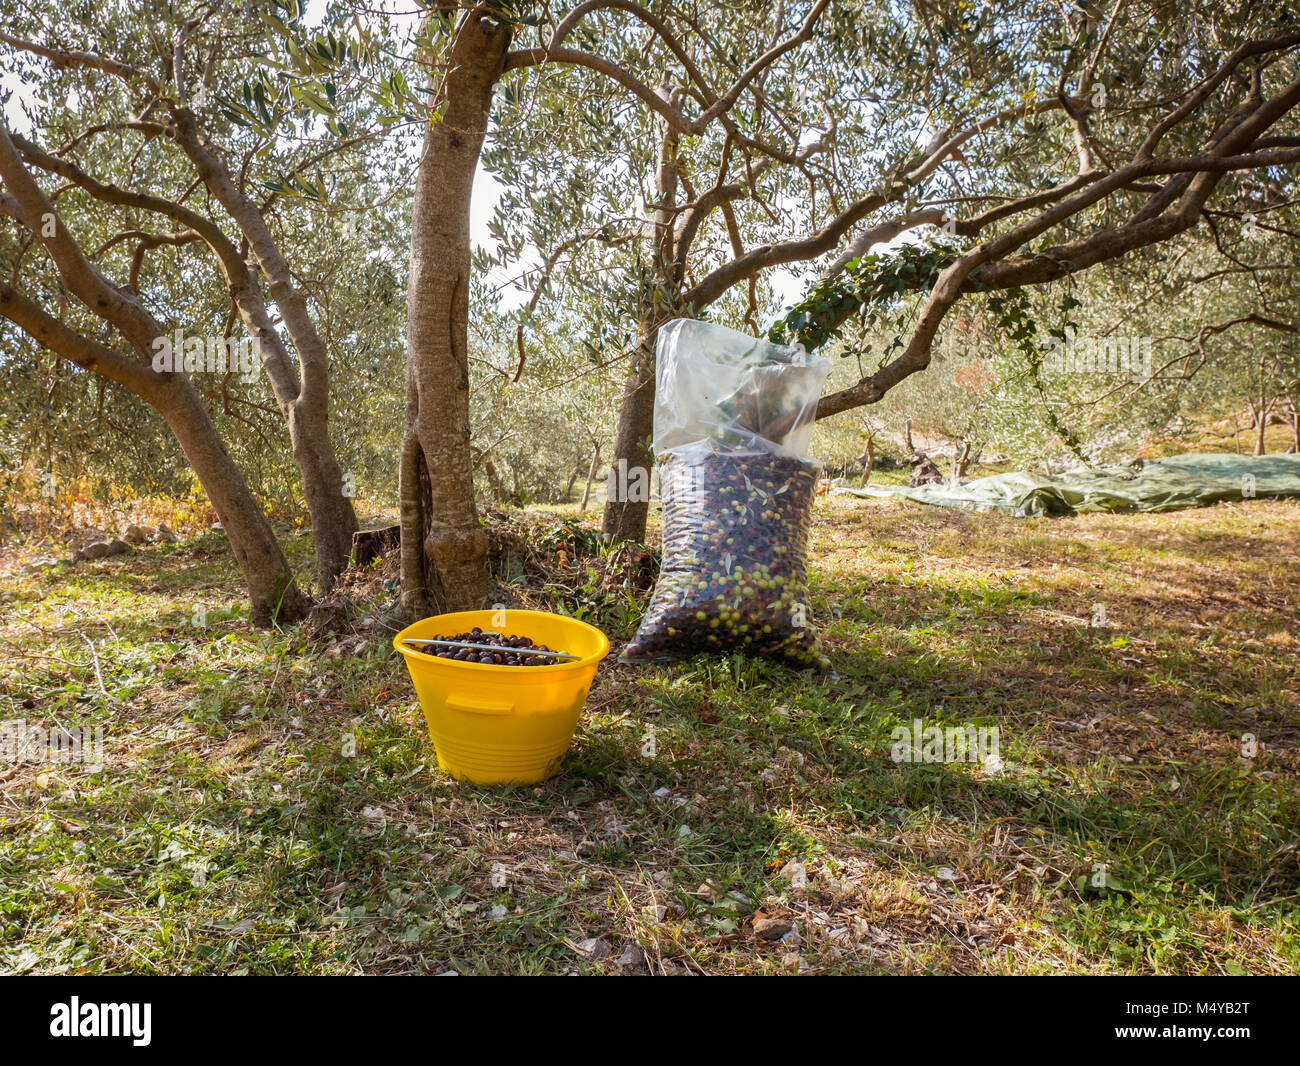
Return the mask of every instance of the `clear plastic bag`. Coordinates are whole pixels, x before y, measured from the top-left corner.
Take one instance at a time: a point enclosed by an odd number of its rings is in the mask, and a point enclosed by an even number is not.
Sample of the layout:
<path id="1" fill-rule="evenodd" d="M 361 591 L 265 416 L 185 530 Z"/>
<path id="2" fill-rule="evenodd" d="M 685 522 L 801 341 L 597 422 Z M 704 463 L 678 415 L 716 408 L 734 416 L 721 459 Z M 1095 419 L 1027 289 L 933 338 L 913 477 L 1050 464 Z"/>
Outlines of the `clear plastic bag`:
<path id="1" fill-rule="evenodd" d="M 807 457 L 817 401 L 831 368 L 830 360 L 810 355 L 800 348 L 785 347 L 711 323 L 678 318 L 663 325 L 658 333 L 653 447 L 656 456 L 707 439 L 724 446 Z"/>
<path id="2" fill-rule="evenodd" d="M 831 362 L 708 323 L 677 319 L 661 328 L 658 341 L 654 447 L 659 459 L 664 522 L 661 572 L 645 617 L 623 656 L 624 661 L 651 661 L 700 652 L 739 649 L 804 665 L 822 664 L 807 605 L 806 551 L 819 464 L 806 457 L 818 398 Z"/>

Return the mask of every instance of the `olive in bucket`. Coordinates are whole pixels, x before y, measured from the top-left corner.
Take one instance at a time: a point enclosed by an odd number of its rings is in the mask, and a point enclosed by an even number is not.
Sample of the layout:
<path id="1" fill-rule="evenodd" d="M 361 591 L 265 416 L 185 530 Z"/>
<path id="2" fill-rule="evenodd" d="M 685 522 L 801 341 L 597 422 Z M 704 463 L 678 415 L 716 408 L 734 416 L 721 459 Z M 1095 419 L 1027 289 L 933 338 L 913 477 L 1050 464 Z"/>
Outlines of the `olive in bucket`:
<path id="1" fill-rule="evenodd" d="M 458 612 L 430 617 L 410 625 L 394 637 L 394 646 L 406 660 L 441 768 L 454 777 L 480 785 L 537 783 L 556 773 L 568 749 L 600 661 L 609 653 L 609 642 L 604 633 L 589 624 L 555 613 L 513 609 Z"/>

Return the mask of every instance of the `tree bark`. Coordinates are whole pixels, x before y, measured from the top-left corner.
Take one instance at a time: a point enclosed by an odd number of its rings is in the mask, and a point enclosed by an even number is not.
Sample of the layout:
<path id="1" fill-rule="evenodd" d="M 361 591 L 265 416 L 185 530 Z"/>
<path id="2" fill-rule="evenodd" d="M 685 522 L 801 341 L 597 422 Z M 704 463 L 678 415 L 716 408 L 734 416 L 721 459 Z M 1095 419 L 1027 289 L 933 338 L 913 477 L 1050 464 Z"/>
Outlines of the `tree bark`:
<path id="1" fill-rule="evenodd" d="M 627 484 L 648 484 L 655 461 L 651 445 L 653 430 L 657 339 L 659 326 L 669 319 L 680 304 L 680 262 L 675 230 L 677 216 L 676 207 L 679 177 L 676 167 L 679 134 L 669 124 L 660 121 L 660 146 L 656 180 L 653 259 L 642 300 L 641 321 L 620 407 L 610 468 L 628 470 Z M 608 496 L 603 517 L 603 531 L 610 539 L 645 541 L 650 500 L 630 498 L 625 493 Z M 645 482 L 629 475 L 634 469 L 646 470 Z M 660 86 L 659 96 L 669 98 L 668 86 Z"/>
<path id="2" fill-rule="evenodd" d="M 181 203 L 100 182 L 67 159 L 49 154 L 21 135 L 11 138 L 26 161 L 66 179 L 105 203 L 162 214 L 192 231 L 209 246 L 223 276 L 230 297 L 260 355 L 286 426 L 312 518 L 319 591 L 326 594 L 349 559 L 350 535 L 359 527 L 350 501 L 343 493 L 342 476 L 328 432 L 329 374 L 327 352 L 308 309 L 262 213 L 231 176 L 223 158 L 187 108 L 177 108 L 175 136 L 207 189 L 226 209 L 257 256 L 254 267 L 212 219 Z M 269 277 L 271 290 L 297 352 L 295 362 L 275 326 L 258 281 L 259 268 Z"/>
<path id="3" fill-rule="evenodd" d="M 196 389 L 184 374 L 159 374 L 145 364 L 73 331 L 5 282 L 0 282 L 0 314 L 20 327 L 39 344 L 79 366 L 127 388 L 155 408 L 167 422 L 215 511 L 230 543 L 247 588 L 252 622 L 258 625 L 298 621 L 306 615 L 311 604 L 301 592 L 264 513 L 230 455 Z"/>
<path id="4" fill-rule="evenodd" d="M 1264 454 L 1264 438 L 1267 422 L 1267 410 L 1264 385 L 1265 375 L 1265 361 L 1262 356 L 1257 364 L 1259 373 L 1259 403 L 1257 407 L 1253 401 L 1249 401 L 1251 414 L 1251 427 L 1255 432 L 1255 442 L 1251 453 L 1258 456 Z"/>
<path id="5" fill-rule="evenodd" d="M 875 454 L 875 439 L 874 433 L 869 435 L 866 444 L 862 458 L 863 466 L 863 471 L 860 482 L 860 487 L 865 487 L 869 480 L 874 466 Z"/>
<path id="6" fill-rule="evenodd" d="M 352 535 L 352 561 L 354 566 L 364 567 L 374 560 L 398 548 L 400 544 L 400 524 L 392 524 L 376 528 L 360 530 Z"/>
<path id="7" fill-rule="evenodd" d="M 601 442 L 597 440 L 595 444 L 582 497 L 579 507 L 579 512 L 584 514 L 589 502 L 592 484 L 599 467 L 601 447 Z"/>
<path id="8" fill-rule="evenodd" d="M 493 89 L 501 75 L 510 39 L 510 28 L 489 22 L 471 11 L 457 25 L 444 76 L 432 74 L 435 108 L 443 112 L 428 123 L 414 196 L 407 323 L 407 408 L 400 470 L 402 607 L 417 618 L 442 611 L 478 608 L 487 604 L 489 588 L 486 560 L 489 539 L 475 508 L 469 423 L 468 304 L 471 258 L 469 211 L 472 185 L 488 124 Z"/>
<path id="9" fill-rule="evenodd" d="M 185 374 L 154 371 L 151 365 L 153 342 L 165 332 L 133 290 L 114 286 L 89 260 L 24 165 L 6 129 L 0 123 L 0 174 L 8 191 L 0 191 L 6 211 L 41 241 L 55 264 L 64 287 L 132 346 L 133 358 L 73 330 L 8 283 L 0 282 L 0 314 L 12 321 L 42 345 L 82 367 L 123 385 L 152 405 L 167 421 L 222 523 L 248 587 L 252 620 L 258 625 L 304 617 L 310 604 L 301 593 L 264 513 L 226 449 L 199 394 Z"/>
<path id="10" fill-rule="evenodd" d="M 955 457 L 952 472 L 952 484 L 958 484 L 965 476 L 971 453 L 971 443 L 969 439 L 964 439 Z"/>
<path id="11" fill-rule="evenodd" d="M 251 493 L 241 473 L 231 457 L 197 391 L 187 379 L 176 374 L 162 383 L 156 397 L 145 396 L 167 421 L 216 512 L 242 572 L 248 591 L 253 624 L 263 626 L 301 620 L 309 611 L 310 601 L 299 589 L 264 512 Z"/>
<path id="12" fill-rule="evenodd" d="M 352 535 L 360 528 L 350 499 L 345 493 L 343 477 L 328 430 L 330 384 L 328 355 L 306 302 L 258 206 L 241 190 L 207 135 L 198 127 L 194 114 L 186 107 L 175 109 L 177 139 L 209 191 L 221 203 L 244 235 L 280 312 L 298 357 L 297 370 L 270 318 L 254 270 L 227 255 L 220 256 L 231 287 L 231 295 L 249 332 L 256 338 L 288 430 L 311 518 L 320 595 L 327 594 L 350 559 Z"/>
<path id="13" fill-rule="evenodd" d="M 498 503 L 507 503 L 509 496 L 508 490 L 502 482 L 498 470 L 490 456 L 485 459 L 484 466 L 484 471 L 489 483 L 493 502 Z"/>
<path id="14" fill-rule="evenodd" d="M 625 385 L 618 418 L 611 461 L 611 471 L 619 469 L 624 459 L 627 471 L 638 469 L 653 470 L 654 458 L 650 442 L 652 437 L 655 393 L 655 350 L 658 328 L 652 325 L 647 333 L 643 332 L 638 339 Z M 641 541 L 645 539 L 650 501 L 631 497 L 625 492 L 608 494 L 603 517 L 603 532 L 612 539 Z M 607 486 L 614 489 L 617 481 L 612 475 Z M 626 480 L 630 485 L 634 480 L 630 475 Z"/>

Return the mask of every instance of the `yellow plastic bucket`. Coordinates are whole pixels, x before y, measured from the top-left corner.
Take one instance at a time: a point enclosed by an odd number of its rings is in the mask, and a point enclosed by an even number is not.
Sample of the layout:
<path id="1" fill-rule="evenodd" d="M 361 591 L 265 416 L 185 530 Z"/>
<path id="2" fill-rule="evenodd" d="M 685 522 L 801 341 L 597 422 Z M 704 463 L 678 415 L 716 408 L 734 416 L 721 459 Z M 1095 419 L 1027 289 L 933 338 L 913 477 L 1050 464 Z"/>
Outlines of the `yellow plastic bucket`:
<path id="1" fill-rule="evenodd" d="M 439 766 L 453 777 L 481 785 L 537 783 L 556 772 L 568 748 L 599 663 L 610 651 L 606 634 L 585 622 L 546 612 L 512 609 L 456 612 L 425 618 L 397 633 L 393 645 L 405 658 L 432 738 Z M 408 638 L 424 639 L 466 632 L 476 627 L 509 635 L 525 635 L 533 641 L 581 658 L 545 666 L 515 667 L 438 658 L 402 644 Z"/>

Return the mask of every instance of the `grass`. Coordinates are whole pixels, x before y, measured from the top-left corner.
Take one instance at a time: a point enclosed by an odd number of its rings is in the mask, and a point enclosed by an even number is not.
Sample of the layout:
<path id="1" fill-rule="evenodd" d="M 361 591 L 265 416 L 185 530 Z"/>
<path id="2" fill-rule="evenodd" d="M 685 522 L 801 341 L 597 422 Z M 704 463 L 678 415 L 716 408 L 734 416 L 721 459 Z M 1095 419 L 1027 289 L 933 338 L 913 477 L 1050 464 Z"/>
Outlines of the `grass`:
<path id="1" fill-rule="evenodd" d="M 1300 968 L 1299 754 L 1300 503 L 1262 500 L 1181 513 L 1023 521 L 898 505 L 820 499 L 813 536 L 812 604 L 835 674 L 805 675 L 749 659 L 699 659 L 661 668 L 603 665 L 563 772 L 541 786 L 516 790 L 458 785 L 438 772 L 404 668 L 377 631 L 356 654 L 333 655 L 304 635 L 250 629 L 231 557 L 218 535 L 108 561 L 22 574 L 12 560 L 0 591 L 0 717 L 57 727 L 103 726 L 104 767 L 0 762 L 0 969 L 36 973 L 570 973 L 1286 973 Z M 898 763 L 889 758 L 894 728 L 926 725 L 998 727 L 1001 763 Z M 629 637 L 636 611 L 594 591 L 584 609 L 618 640 Z M 789 921 L 792 931 L 776 942 L 754 936 L 759 918 Z M 295 564 L 310 574 L 307 540 L 288 537 Z"/>

